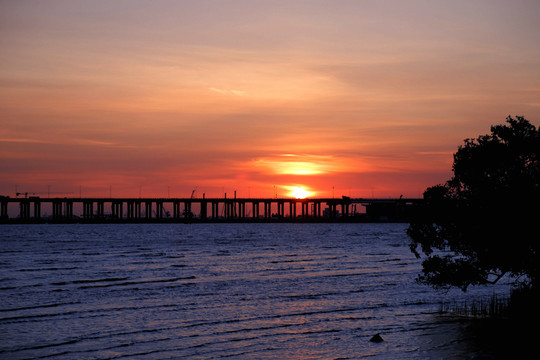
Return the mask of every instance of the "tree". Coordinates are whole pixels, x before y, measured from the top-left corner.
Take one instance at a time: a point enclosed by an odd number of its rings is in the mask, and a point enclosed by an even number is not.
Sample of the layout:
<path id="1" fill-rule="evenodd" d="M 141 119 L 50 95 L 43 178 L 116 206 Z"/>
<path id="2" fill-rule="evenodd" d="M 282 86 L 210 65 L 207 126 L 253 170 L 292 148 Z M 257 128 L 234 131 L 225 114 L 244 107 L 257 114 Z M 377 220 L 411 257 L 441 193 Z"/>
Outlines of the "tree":
<path id="1" fill-rule="evenodd" d="M 421 257 L 421 251 L 425 256 L 419 281 L 438 287 L 459 287 L 465 292 L 470 285 L 494 283 L 506 275 L 514 278 L 516 284 L 524 284 L 538 291 L 540 254 L 540 130 L 519 115 L 516 119 L 509 116 L 506 125 L 491 126 L 491 134 L 472 139 L 466 139 L 454 155 L 453 178 L 443 184 L 428 188 L 424 194 L 424 202 L 416 209 L 407 232 L 411 239 L 410 249 L 417 257 Z"/>

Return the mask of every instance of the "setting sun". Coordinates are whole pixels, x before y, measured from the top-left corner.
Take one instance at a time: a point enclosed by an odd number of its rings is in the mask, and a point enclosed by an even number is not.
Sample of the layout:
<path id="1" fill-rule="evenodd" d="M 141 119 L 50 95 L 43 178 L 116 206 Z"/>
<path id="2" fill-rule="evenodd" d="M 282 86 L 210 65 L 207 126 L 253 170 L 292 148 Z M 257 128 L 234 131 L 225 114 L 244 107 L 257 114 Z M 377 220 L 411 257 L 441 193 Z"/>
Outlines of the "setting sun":
<path id="1" fill-rule="evenodd" d="M 299 199 L 304 199 L 312 195 L 312 192 L 308 191 L 306 188 L 298 186 L 294 186 L 296 187 L 292 187 L 291 190 L 288 194 L 290 196 Z"/>

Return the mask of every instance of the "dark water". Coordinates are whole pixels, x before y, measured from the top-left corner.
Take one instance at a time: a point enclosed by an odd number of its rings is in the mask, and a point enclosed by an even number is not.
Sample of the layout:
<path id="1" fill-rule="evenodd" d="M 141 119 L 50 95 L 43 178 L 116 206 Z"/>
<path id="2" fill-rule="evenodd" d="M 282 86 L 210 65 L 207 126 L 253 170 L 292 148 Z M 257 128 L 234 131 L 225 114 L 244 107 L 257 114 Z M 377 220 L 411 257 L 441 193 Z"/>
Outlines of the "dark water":
<path id="1" fill-rule="evenodd" d="M 413 281 L 421 265 L 409 251 L 404 224 L 139 224 L 135 225 L 6 225 L 0 227 L 0 359 L 44 358 L 49 359 L 200 359 L 223 358 L 254 359 L 321 359 L 472 358 L 490 355 L 489 351 L 478 346 L 465 331 L 463 322 L 438 313 L 441 299 L 463 299 L 461 292 L 439 293 Z M 473 291 L 468 297 L 507 291 L 504 286 Z M 369 338 L 379 332 L 385 342 L 372 344 Z"/>

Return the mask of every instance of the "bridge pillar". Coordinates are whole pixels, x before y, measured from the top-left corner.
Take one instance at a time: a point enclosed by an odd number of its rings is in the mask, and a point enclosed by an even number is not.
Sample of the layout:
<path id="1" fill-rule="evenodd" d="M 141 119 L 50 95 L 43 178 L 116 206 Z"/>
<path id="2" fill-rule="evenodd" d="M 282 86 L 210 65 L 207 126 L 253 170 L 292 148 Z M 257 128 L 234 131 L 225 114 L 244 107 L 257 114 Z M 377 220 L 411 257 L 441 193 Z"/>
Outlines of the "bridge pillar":
<path id="1" fill-rule="evenodd" d="M 343 203 L 341 204 L 342 212 L 342 216 L 344 217 L 348 217 L 349 215 L 349 204 L 345 203 Z"/>
<path id="2" fill-rule="evenodd" d="M 186 201 L 184 204 L 184 212 L 183 214 L 185 218 L 191 217 L 192 215 L 192 203 L 190 201 Z"/>
<path id="3" fill-rule="evenodd" d="M 32 216 L 30 216 L 30 211 L 31 207 L 30 202 L 27 202 L 25 205 L 25 218 L 28 219 Z"/>
<path id="4" fill-rule="evenodd" d="M 123 217 L 123 202 L 121 201 L 113 201 L 111 205 L 112 215 L 113 218 L 122 219 Z"/>
<path id="5" fill-rule="evenodd" d="M 141 203 L 140 201 L 136 201 L 134 204 L 135 209 L 134 217 L 138 219 L 142 218 L 141 217 Z"/>
<path id="6" fill-rule="evenodd" d="M 271 215 L 271 202 L 265 201 L 264 204 L 264 215 L 265 219 L 269 218 Z"/>
<path id="7" fill-rule="evenodd" d="M 37 201 L 34 201 L 34 218 L 36 219 L 40 219 L 41 217 L 41 202 L 39 200 L 35 200 Z"/>
<path id="8" fill-rule="evenodd" d="M 218 217 L 219 211 L 218 212 L 219 206 L 219 202 L 215 201 L 211 201 L 211 207 L 212 219 L 216 219 Z"/>
<path id="9" fill-rule="evenodd" d="M 146 201 L 145 204 L 145 218 L 147 219 L 151 219 L 152 217 L 152 202 L 150 201 Z"/>
<path id="10" fill-rule="evenodd" d="M 9 217 L 8 214 L 8 202 L 6 201 L 1 201 L 0 206 L 0 218 L 5 219 L 6 219 Z"/>
<path id="11" fill-rule="evenodd" d="M 85 201 L 84 203 L 83 201 L 83 218 L 88 219 L 93 217 L 93 202 L 89 201 Z"/>
<path id="12" fill-rule="evenodd" d="M 57 220 L 61 219 L 62 215 L 62 202 L 60 201 L 53 201 L 52 206 L 52 211 L 53 219 Z"/>
<path id="13" fill-rule="evenodd" d="M 207 201 L 203 200 L 200 204 L 200 217 L 202 220 L 206 220 L 207 218 L 207 209 L 208 211 Z"/>
<path id="14" fill-rule="evenodd" d="M 99 201 L 98 203 L 97 201 L 97 205 L 96 214 L 97 218 L 102 219 L 103 219 L 105 215 L 104 212 L 104 203 L 103 201 Z"/>
<path id="15" fill-rule="evenodd" d="M 252 218 L 254 219 L 258 217 L 258 203 L 255 201 L 253 201 L 252 204 Z"/>
<path id="16" fill-rule="evenodd" d="M 232 216 L 232 205 L 231 201 L 227 200 L 224 201 L 225 218 L 230 219 Z"/>
<path id="17" fill-rule="evenodd" d="M 20 208 L 20 219 L 25 220 L 29 219 L 30 217 L 30 202 L 27 200 L 23 200 L 19 202 Z"/>
<path id="18" fill-rule="evenodd" d="M 156 201 L 156 218 L 158 219 L 162 219 L 163 217 L 163 202 L 161 201 Z"/>
<path id="19" fill-rule="evenodd" d="M 64 217 L 67 219 L 72 219 L 73 217 L 73 202 L 71 201 L 65 201 L 64 204 Z"/>
<path id="20" fill-rule="evenodd" d="M 233 199 L 230 203 L 230 217 L 232 218 L 236 218 L 238 215 L 239 210 L 238 207 L 238 203 L 234 200 Z"/>
<path id="21" fill-rule="evenodd" d="M 173 201 L 173 219 L 177 219 L 179 218 L 179 214 L 180 202 L 178 201 Z"/>
<path id="22" fill-rule="evenodd" d="M 128 201 L 126 205 L 127 205 L 127 218 L 130 219 L 134 219 L 135 217 L 135 202 L 133 201 Z"/>
<path id="23" fill-rule="evenodd" d="M 298 201 L 294 200 L 289 203 L 289 213 L 291 218 L 294 219 L 296 218 L 297 206 L 297 202 Z"/>

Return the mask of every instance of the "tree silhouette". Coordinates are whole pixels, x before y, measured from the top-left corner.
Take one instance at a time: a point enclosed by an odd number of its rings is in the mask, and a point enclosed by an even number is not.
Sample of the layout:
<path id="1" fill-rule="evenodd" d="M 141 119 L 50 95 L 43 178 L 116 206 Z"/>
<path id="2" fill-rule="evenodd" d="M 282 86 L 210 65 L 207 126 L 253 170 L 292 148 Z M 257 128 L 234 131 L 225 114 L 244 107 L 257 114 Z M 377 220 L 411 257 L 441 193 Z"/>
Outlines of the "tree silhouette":
<path id="1" fill-rule="evenodd" d="M 418 258 L 424 252 L 423 268 L 419 281 L 438 287 L 458 287 L 465 291 L 471 285 L 494 283 L 506 275 L 513 277 L 516 283 L 523 284 L 538 290 L 540 249 L 539 227 L 540 223 L 540 130 L 519 115 L 516 119 L 509 116 L 506 125 L 491 126 L 491 134 L 472 139 L 466 139 L 454 155 L 453 178 L 444 184 L 428 188 L 424 194 L 424 203 L 416 209 L 407 232 L 411 239 L 411 249 Z"/>

